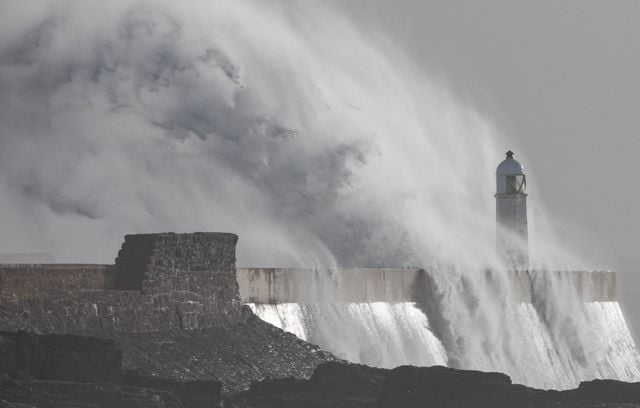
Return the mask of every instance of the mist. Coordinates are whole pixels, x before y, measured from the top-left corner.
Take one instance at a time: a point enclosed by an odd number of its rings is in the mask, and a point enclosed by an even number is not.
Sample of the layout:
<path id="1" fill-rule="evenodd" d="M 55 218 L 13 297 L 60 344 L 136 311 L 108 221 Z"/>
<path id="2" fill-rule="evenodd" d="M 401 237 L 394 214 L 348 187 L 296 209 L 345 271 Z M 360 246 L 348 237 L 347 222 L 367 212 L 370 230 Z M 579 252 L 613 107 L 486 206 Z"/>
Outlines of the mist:
<path id="1" fill-rule="evenodd" d="M 49 252 L 63 262 L 109 262 L 124 233 L 164 231 L 227 231 L 239 234 L 238 261 L 242 265 L 281 266 L 390 266 L 453 264 L 474 268 L 495 265 L 494 169 L 507 147 L 519 152 L 489 119 L 455 97 L 443 79 L 429 79 L 428 71 L 407 56 L 383 32 L 367 33 L 331 6 L 285 2 L 277 6 L 244 1 L 194 2 L 187 8 L 164 2 L 118 1 L 100 5 L 69 1 L 32 3 L 31 7 L 4 4 L 0 52 L 0 220 L 9 233 L 0 237 L 1 252 Z M 533 245 L 539 264 L 578 262 L 555 244 L 552 231 L 544 224 L 545 214 L 534 198 Z"/>
<path id="2" fill-rule="evenodd" d="M 491 124 L 469 107 L 458 103 L 443 84 L 431 82 L 404 56 L 398 54 L 384 38 L 366 38 L 349 20 L 320 6 L 302 8 L 296 3 L 277 8 L 249 2 L 199 2 L 185 9 L 166 2 L 116 2 L 100 6 L 78 2 L 44 2 L 30 9 L 13 7 L 11 13 L 4 13 L 0 64 L 1 144 L 0 212 L 3 226 L 13 232 L 1 236 L 3 252 L 52 252 L 58 261 L 107 261 L 126 232 L 212 230 L 239 233 L 239 261 L 244 264 L 277 265 L 402 265 L 416 263 L 419 257 L 445 262 L 487 263 L 492 257 L 492 174 L 498 137 Z"/>
<path id="3" fill-rule="evenodd" d="M 405 46 L 376 23 L 360 24 L 338 6 L 319 2 L 191 1 L 188 8 L 169 1 L 117 1 L 98 4 L 79 1 L 4 2 L 0 11 L 0 226 L 0 253 L 53 253 L 57 262 L 111 262 L 126 233 L 218 231 L 238 233 L 238 266 L 355 267 L 432 267 L 424 292 L 431 310 L 419 310 L 416 305 L 287 306 L 259 311 L 281 325 L 293 320 L 292 331 L 303 337 L 315 330 L 321 346 L 342 348 L 350 359 L 364 356 L 350 333 L 336 340 L 335 327 L 374 326 L 400 345 L 383 355 L 372 345 L 362 362 L 389 366 L 412 363 L 409 357 L 429 343 L 419 364 L 445 363 L 454 367 L 504 371 L 526 384 L 549 387 L 569 387 L 584 379 L 607 376 L 633 380 L 640 376 L 640 359 L 618 305 L 587 305 L 560 279 L 539 278 L 536 302 L 525 305 L 515 299 L 495 250 L 495 168 L 509 148 L 527 168 L 532 269 L 552 270 L 591 266 L 588 249 L 575 250 L 555 233 L 573 228 L 546 212 L 535 174 L 519 144 L 488 113 L 480 111 L 458 85 L 405 52 Z M 602 328 L 610 321 L 620 348 L 611 348 Z"/>

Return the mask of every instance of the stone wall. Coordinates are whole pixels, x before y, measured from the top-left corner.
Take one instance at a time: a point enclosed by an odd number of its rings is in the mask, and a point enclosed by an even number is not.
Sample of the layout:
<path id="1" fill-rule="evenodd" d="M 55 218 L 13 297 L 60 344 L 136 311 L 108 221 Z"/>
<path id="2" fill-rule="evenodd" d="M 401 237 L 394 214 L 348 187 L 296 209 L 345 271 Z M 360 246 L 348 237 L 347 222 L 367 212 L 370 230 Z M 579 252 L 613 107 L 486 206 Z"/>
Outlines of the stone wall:
<path id="1" fill-rule="evenodd" d="M 118 275 L 117 288 L 141 290 L 147 294 L 181 291 L 201 294 L 219 303 L 219 308 L 238 299 L 238 286 L 235 275 L 235 248 L 238 238 L 235 234 L 219 233 L 202 233 L 182 234 L 166 233 L 164 234 L 149 234 L 127 235 L 116 260 Z"/>
<path id="2" fill-rule="evenodd" d="M 19 316 L 21 321 L 38 331 L 49 333 L 108 332 L 144 332 L 185 328 L 207 327 L 220 316 L 214 314 L 215 308 L 206 304 L 206 300 L 196 294 L 186 293 L 165 293 L 152 295 L 142 294 L 138 291 L 110 290 L 112 291 L 83 291 L 49 292 L 44 296 L 16 297 L 4 299 L 1 306 L 5 312 Z"/>
<path id="3" fill-rule="evenodd" d="M 9 327 L 0 326 L 0 330 L 21 327 L 52 333 L 97 332 L 144 332 L 177 329 L 191 329 L 209 327 L 218 319 L 239 313 L 241 307 L 235 273 L 235 255 L 236 235 L 223 233 L 202 233 L 184 234 L 163 233 L 153 234 L 127 235 L 114 266 L 100 265 L 0 265 L 0 316 L 15 316 L 22 326 L 17 325 L 16 319 L 1 318 Z"/>
<path id="4" fill-rule="evenodd" d="M 263 303 L 362 302 L 403 302 L 408 301 L 421 302 L 428 291 L 424 285 L 429 285 L 429 274 L 450 273 L 446 270 L 410 268 L 396 269 L 378 269 L 348 268 L 331 270 L 295 268 L 237 268 L 237 275 L 241 300 L 246 303 Z M 550 290 L 556 290 L 568 299 L 571 293 L 575 293 L 577 301 L 616 301 L 616 284 L 615 273 L 610 271 L 561 271 L 555 272 L 531 271 L 529 272 L 509 272 L 505 282 L 510 288 L 516 300 L 530 303 L 535 293 L 543 293 Z M 496 273 L 486 279 L 496 279 Z"/>
<path id="5" fill-rule="evenodd" d="M 82 264 L 38 264 L 34 265 L 22 264 L 0 264 L 0 297 L 4 297 L 16 295 L 23 296 L 28 296 L 36 292 L 40 293 L 56 290 L 102 290 L 114 288 L 116 279 L 116 270 L 114 266 L 110 265 Z"/>
<path id="6" fill-rule="evenodd" d="M 77 372 L 84 372 L 81 354 L 97 345 L 90 353 L 96 355 L 98 365 L 102 364 L 101 358 L 118 363 L 126 373 L 125 382 L 140 387 L 168 389 L 189 406 L 218 406 L 210 401 L 221 392 L 236 392 L 249 386 L 251 382 L 267 378 L 293 377 L 302 378 L 309 377 L 318 364 L 334 360 L 333 356 L 259 319 L 240 303 L 235 265 L 236 236 L 232 234 L 198 233 L 194 234 L 148 234 L 127 236 L 114 266 L 95 267 L 73 266 L 57 269 L 53 266 L 6 267 L 8 279 L 0 296 L 0 331 L 13 332 L 0 339 L 0 379 L 4 368 L 42 379 L 37 385 L 12 389 L 9 395 L 25 402 L 34 394 L 41 395 L 44 401 L 57 401 L 57 396 L 50 395 L 47 380 L 58 367 L 70 367 L 77 363 Z M 122 406 L 118 387 L 79 388 L 74 386 L 69 389 L 69 402 L 77 397 L 75 391 L 95 395 L 97 399 L 114 398 L 112 406 Z M 116 342 L 122 351 L 122 360 L 113 355 L 110 340 Z M 27 356 L 21 360 L 1 360 L 7 356 Z M 86 335 L 107 341 L 84 341 Z M 104 373 L 115 372 L 107 364 Z M 66 339 L 68 347 L 60 344 L 59 339 Z M 31 334 L 15 334 L 20 329 Z"/>

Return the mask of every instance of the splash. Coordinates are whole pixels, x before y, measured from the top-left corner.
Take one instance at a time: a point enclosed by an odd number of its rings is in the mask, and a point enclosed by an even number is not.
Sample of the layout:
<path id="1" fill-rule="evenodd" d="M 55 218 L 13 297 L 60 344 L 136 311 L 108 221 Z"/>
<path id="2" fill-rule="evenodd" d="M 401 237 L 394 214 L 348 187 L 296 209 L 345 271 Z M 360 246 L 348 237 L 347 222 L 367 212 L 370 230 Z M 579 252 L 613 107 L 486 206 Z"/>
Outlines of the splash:
<path id="1" fill-rule="evenodd" d="M 393 368 L 400 365 L 416 365 L 420 366 L 445 365 L 459 368 L 505 372 L 514 382 L 538 388 L 567 389 L 576 387 L 580 382 L 600 378 L 610 378 L 631 382 L 640 380 L 640 356 L 617 302 L 590 302 L 572 307 L 585 313 L 589 321 L 583 329 L 603 345 L 601 349 L 594 349 L 592 354 L 581 358 L 566 348 L 578 349 L 582 339 L 563 339 L 554 334 L 555 328 L 544 321 L 532 303 L 513 304 L 510 324 L 502 327 L 509 329 L 488 337 L 483 316 L 479 313 L 477 322 L 464 322 L 472 325 L 462 337 L 448 336 L 433 326 L 433 316 L 441 320 L 446 317 L 441 310 L 431 310 L 424 314 L 425 306 L 407 302 L 397 303 L 329 303 L 306 304 L 289 303 L 281 304 L 249 304 L 253 311 L 264 320 L 334 353 L 339 357 L 354 362 L 384 368 Z M 450 322 L 459 328 L 462 322 L 457 319 Z"/>
<path id="2" fill-rule="evenodd" d="M 259 304 L 249 304 L 253 311 L 264 320 L 303 339 L 319 345 L 326 350 L 331 350 L 339 357 L 347 360 L 378 367 L 391 368 L 401 365 L 447 365 L 447 358 L 445 350 L 439 340 L 433 335 L 426 317 L 414 304 L 406 302 L 400 303 L 373 302 L 367 303 L 336 303 L 306 304 L 288 303 L 275 305 Z"/>
<path id="3" fill-rule="evenodd" d="M 354 23 L 321 3 L 289 3 L 280 7 L 254 1 L 192 1 L 187 8 L 168 1 L 152 2 L 123 1 L 89 5 L 82 1 L 46 2 L 39 8 L 27 8 L 16 3 L 0 17 L 3 33 L 0 45 L 0 216 L 3 224 L 16 233 L 0 237 L 4 252 L 46 251 L 54 253 L 59 261 L 108 261 L 123 233 L 158 231 L 226 230 L 239 233 L 238 263 L 265 266 L 396 266 L 453 263 L 476 267 L 494 263 L 493 167 L 504 150 L 491 123 L 451 95 L 444 84 L 428 79 L 424 70 L 396 51 L 390 38 L 366 35 Z"/>
<path id="4" fill-rule="evenodd" d="M 53 252 L 59 262 L 108 261 L 124 234 L 157 231 L 231 231 L 239 234 L 238 260 L 241 265 L 320 267 L 351 266 L 361 267 L 454 265 L 452 271 L 432 277 L 438 313 L 415 315 L 415 306 L 403 305 L 401 312 L 391 306 L 361 305 L 342 312 L 350 322 L 404 344 L 405 336 L 423 339 L 434 351 L 438 347 L 429 332 L 439 339 L 449 365 L 509 371 L 526 380 L 526 375 L 512 368 L 539 358 L 550 341 L 562 361 L 548 360 L 550 371 L 566 366 L 562 358 L 600 363 L 605 339 L 593 341 L 588 337 L 589 311 L 560 305 L 553 291 L 545 292 L 536 305 L 538 316 L 514 306 L 495 255 L 494 168 L 506 148 L 501 136 L 491 123 L 468 104 L 454 98 L 443 81 L 431 79 L 424 67 L 414 64 L 384 33 L 372 35 L 323 2 L 191 1 L 188 6 L 167 0 L 94 2 L 74 1 L 43 1 L 32 7 L 23 2 L 3 2 L 0 14 L 0 223 L 8 233 L 0 235 L 1 252 Z M 581 258 L 566 254 L 542 221 L 547 218 L 535 198 L 535 180 L 529 178 L 536 218 L 531 242 L 538 267 L 552 270 Z M 517 339 L 523 320 L 544 323 L 532 345 Z M 381 364 L 402 360 L 417 347 L 409 342 L 381 360 Z M 445 361 L 438 351 L 416 357 L 425 364 Z M 305 308 L 275 315 L 295 321 Z M 489 267 L 495 274 L 490 280 L 482 271 Z"/>
<path id="5" fill-rule="evenodd" d="M 466 271 L 453 267 L 430 269 L 341 269 L 332 271 L 296 269 L 240 269 L 238 273 L 241 296 L 260 318 L 353 362 L 387 368 L 403 365 L 445 365 L 456 368 L 505 372 L 516 382 L 540 388 L 568 389 L 578 386 L 580 381 L 604 378 L 632 381 L 640 381 L 640 355 L 615 297 L 615 276 L 609 272 L 585 271 L 561 272 L 535 271 L 506 273 L 500 270 Z"/>

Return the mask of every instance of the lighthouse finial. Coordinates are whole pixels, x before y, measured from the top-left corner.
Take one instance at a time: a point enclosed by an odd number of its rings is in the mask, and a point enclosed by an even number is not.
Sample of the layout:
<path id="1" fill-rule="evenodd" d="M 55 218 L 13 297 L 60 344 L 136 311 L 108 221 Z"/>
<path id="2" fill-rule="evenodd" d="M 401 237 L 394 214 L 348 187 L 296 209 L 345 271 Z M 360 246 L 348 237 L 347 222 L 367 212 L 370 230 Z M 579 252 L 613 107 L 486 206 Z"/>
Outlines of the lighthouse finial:
<path id="1" fill-rule="evenodd" d="M 510 150 L 506 152 L 506 157 L 509 158 L 513 158 L 514 154 L 511 150 Z"/>

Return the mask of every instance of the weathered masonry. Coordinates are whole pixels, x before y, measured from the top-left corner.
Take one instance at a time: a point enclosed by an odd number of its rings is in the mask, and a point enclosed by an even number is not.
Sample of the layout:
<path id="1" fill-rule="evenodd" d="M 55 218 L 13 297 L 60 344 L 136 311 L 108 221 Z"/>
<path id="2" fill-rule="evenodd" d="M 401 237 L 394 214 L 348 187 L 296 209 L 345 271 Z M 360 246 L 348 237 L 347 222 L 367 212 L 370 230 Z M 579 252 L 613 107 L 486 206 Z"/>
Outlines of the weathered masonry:
<path id="1" fill-rule="evenodd" d="M 335 360 L 333 356 L 259 319 L 241 304 L 235 266 L 236 235 L 223 233 L 201 233 L 185 234 L 161 233 L 155 234 L 127 235 L 114 265 L 64 265 L 60 264 L 22 265 L 0 265 L 0 370 L 23 367 L 24 347 L 12 347 L 12 339 L 43 335 L 55 343 L 31 344 L 38 353 L 51 351 L 54 365 L 57 353 L 78 353 L 58 345 L 58 335 L 90 336 L 94 340 L 78 343 L 82 351 L 100 338 L 115 341 L 122 354 L 121 361 L 112 354 L 105 355 L 106 361 L 118 361 L 116 369 L 130 370 L 165 381 L 220 381 L 224 393 L 238 391 L 261 379 L 287 377 L 308 378 L 319 363 Z M 46 367 L 36 367 L 40 377 L 47 375 Z"/>
<path id="2" fill-rule="evenodd" d="M 203 233 L 185 234 L 163 233 L 153 234 L 127 235 L 114 265 L 0 265 L 0 305 L 6 315 L 18 316 L 21 323 L 42 331 L 63 333 L 83 331 L 113 332 L 147 332 L 183 328 L 208 328 L 220 317 L 239 313 L 241 308 L 235 271 L 235 255 L 236 235 L 224 233 Z"/>
<path id="3" fill-rule="evenodd" d="M 235 268 L 235 234 L 161 234 L 127 235 L 115 265 L 70 264 L 30 265 L 0 265 L 0 307 L 21 316 L 21 320 L 47 332 L 104 331 L 148 332 L 179 328 L 208 328 L 218 317 L 237 314 L 242 303 L 375 302 L 420 302 L 424 300 L 430 274 L 448 272 L 417 268 L 379 269 L 354 268 L 336 269 L 276 268 Z M 555 279 L 573 291 L 580 301 L 616 301 L 616 273 L 609 271 L 564 271 L 552 273 Z M 553 281 L 544 277 L 550 272 L 508 272 L 507 280 L 517 301 L 530 302 L 534 292 Z"/>

